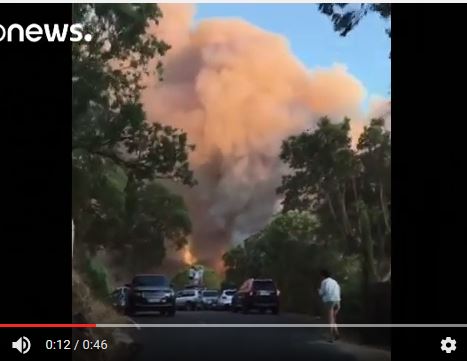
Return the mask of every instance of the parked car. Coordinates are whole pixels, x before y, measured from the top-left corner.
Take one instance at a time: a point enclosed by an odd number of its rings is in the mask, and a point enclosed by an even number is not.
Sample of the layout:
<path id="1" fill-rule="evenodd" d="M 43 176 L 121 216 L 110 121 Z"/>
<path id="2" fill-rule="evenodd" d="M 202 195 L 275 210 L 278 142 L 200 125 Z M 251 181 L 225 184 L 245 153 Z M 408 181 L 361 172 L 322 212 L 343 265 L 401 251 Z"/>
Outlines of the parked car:
<path id="1" fill-rule="evenodd" d="M 176 299 L 176 307 L 180 309 L 191 310 L 196 310 L 201 308 L 201 289 L 192 288 L 190 289 L 185 289 L 177 292 Z"/>
<path id="2" fill-rule="evenodd" d="M 125 286 L 121 286 L 123 287 L 119 287 L 112 292 L 110 298 L 111 296 L 111 301 L 113 306 L 119 311 L 124 311 L 127 307 L 128 301 L 129 287 Z"/>
<path id="3" fill-rule="evenodd" d="M 128 305 L 127 309 L 129 314 L 132 315 L 140 311 L 159 311 L 163 314 L 170 316 L 175 316 L 175 293 L 169 279 L 165 275 L 155 274 L 141 274 L 135 276 L 129 286 L 129 290 Z"/>
<path id="4" fill-rule="evenodd" d="M 240 310 L 244 313 L 248 313 L 251 309 L 256 309 L 263 312 L 269 309 L 274 314 L 278 314 L 280 305 L 279 298 L 280 292 L 277 288 L 275 282 L 271 279 L 253 279 L 253 278 L 245 281 L 233 297 L 231 307 L 233 312 L 236 312 Z"/>
<path id="5" fill-rule="evenodd" d="M 237 290 L 233 289 L 225 289 L 227 290 L 223 290 L 218 300 L 218 308 L 223 309 L 229 309 L 231 306 L 233 297 Z"/>
<path id="6" fill-rule="evenodd" d="M 201 294 L 201 304 L 203 309 L 213 309 L 217 307 L 217 304 L 220 293 L 218 290 L 203 290 Z"/>

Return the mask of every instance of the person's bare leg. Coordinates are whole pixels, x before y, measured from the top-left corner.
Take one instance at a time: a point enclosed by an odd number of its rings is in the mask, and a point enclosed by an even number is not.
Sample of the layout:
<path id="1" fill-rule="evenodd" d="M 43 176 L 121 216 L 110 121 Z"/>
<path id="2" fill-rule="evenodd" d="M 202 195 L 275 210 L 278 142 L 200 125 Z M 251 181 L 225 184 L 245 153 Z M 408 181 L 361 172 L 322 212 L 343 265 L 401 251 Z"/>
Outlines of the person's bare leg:
<path id="1" fill-rule="evenodd" d="M 330 307 L 328 311 L 328 320 L 330 332 L 330 334 L 329 336 L 331 341 L 333 340 L 334 336 L 334 329 L 333 331 L 334 325 L 334 312 L 332 307 Z"/>
<path id="2" fill-rule="evenodd" d="M 339 338 L 339 332 L 337 324 L 337 315 L 340 309 L 339 305 L 336 305 L 333 309 L 333 318 L 334 324 L 333 322 L 334 330 L 334 336 L 337 338 L 335 339 Z"/>

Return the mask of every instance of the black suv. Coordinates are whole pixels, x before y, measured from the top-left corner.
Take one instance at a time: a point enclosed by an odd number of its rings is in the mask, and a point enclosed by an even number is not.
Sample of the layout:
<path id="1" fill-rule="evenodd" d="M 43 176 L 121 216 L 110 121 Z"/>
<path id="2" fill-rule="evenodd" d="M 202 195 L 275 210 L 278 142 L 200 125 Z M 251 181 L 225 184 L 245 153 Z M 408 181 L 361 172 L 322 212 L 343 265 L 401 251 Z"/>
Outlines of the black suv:
<path id="1" fill-rule="evenodd" d="M 175 293 L 169 280 L 165 275 L 151 274 L 141 274 L 135 276 L 129 287 L 128 314 L 132 315 L 139 311 L 159 311 L 163 314 L 170 316 L 175 316 Z"/>
<path id="2" fill-rule="evenodd" d="M 274 314 L 279 314 L 279 295 L 280 293 L 272 279 L 249 279 L 242 284 L 242 285 L 232 298 L 232 311 L 235 312 L 242 309 L 243 313 L 247 313 L 252 309 L 257 309 L 260 311 L 270 310 Z"/>

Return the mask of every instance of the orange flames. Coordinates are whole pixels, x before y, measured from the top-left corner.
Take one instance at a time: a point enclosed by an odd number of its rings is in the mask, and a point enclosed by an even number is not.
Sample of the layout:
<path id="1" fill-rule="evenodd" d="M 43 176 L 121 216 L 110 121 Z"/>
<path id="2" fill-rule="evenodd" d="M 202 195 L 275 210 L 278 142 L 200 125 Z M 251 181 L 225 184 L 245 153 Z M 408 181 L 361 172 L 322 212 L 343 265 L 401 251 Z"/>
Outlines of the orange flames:
<path id="1" fill-rule="evenodd" d="M 191 245 L 189 244 L 185 246 L 183 250 L 183 260 L 186 265 L 193 265 L 196 261 L 196 259 L 191 250 Z"/>

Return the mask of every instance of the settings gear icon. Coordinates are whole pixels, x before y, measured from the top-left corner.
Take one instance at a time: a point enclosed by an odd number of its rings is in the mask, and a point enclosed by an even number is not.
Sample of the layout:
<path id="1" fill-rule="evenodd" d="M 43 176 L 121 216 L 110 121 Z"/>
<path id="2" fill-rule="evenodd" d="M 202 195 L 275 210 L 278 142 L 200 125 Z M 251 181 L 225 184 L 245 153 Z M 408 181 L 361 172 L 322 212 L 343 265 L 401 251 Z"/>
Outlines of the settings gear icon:
<path id="1" fill-rule="evenodd" d="M 455 339 L 451 339 L 451 337 L 444 338 L 446 339 L 441 340 L 441 350 L 447 353 L 451 353 L 451 352 L 456 350 L 456 341 Z"/>

